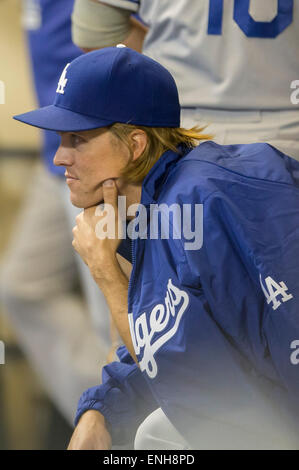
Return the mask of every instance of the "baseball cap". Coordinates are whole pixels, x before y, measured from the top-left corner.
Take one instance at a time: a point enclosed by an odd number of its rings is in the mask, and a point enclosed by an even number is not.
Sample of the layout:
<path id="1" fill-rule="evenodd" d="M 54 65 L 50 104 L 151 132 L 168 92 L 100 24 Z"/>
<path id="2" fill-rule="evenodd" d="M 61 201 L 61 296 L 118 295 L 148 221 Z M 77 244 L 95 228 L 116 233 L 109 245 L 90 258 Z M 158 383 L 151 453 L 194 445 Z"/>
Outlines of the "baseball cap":
<path id="1" fill-rule="evenodd" d="M 156 61 L 125 46 L 121 47 L 116 46 L 94 51 L 80 56 L 65 66 L 58 83 L 55 99 L 52 105 L 15 116 L 14 119 L 33 126 L 47 130 L 72 132 L 88 130 L 108 126 L 116 122 L 154 127 L 180 127 L 180 107 L 177 88 L 174 79 L 168 70 Z"/>

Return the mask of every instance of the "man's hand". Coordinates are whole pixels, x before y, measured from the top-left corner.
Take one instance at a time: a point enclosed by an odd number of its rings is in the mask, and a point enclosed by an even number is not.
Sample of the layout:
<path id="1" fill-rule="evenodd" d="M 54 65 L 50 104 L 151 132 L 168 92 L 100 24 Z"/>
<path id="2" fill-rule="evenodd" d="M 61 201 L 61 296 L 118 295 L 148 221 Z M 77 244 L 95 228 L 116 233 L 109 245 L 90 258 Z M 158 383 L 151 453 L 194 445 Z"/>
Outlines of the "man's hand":
<path id="1" fill-rule="evenodd" d="M 116 257 L 116 252 L 121 240 L 118 237 L 118 208 L 117 204 L 118 191 L 114 180 L 108 180 L 103 183 L 104 210 L 102 212 L 98 206 L 94 206 L 86 209 L 76 217 L 76 225 L 73 230 L 73 246 L 90 269 L 91 273 L 98 283 L 102 281 L 103 284 L 115 281 L 115 276 L 122 272 Z M 109 227 L 116 227 L 113 231 L 112 238 L 105 237 L 105 233 L 103 232 L 104 222 L 108 222 Z M 102 230 L 98 230 L 99 226 Z M 105 209 L 106 205 L 107 211 Z"/>
<path id="2" fill-rule="evenodd" d="M 106 428 L 105 420 L 102 414 L 95 410 L 89 410 L 82 415 L 69 443 L 68 450 L 107 450 L 111 449 L 112 444 L 110 435 Z"/>
<path id="3" fill-rule="evenodd" d="M 118 332 L 131 355 L 134 361 L 138 364 L 133 345 L 130 331 L 127 308 L 128 302 L 128 280 L 120 266 L 116 255 L 116 251 L 120 242 L 118 235 L 118 192 L 114 180 L 108 180 L 103 183 L 104 211 L 100 216 L 95 216 L 95 207 L 88 208 L 76 218 L 77 225 L 73 230 L 73 246 L 88 266 L 97 284 L 102 291 L 105 297 Z M 99 238 L 99 227 L 105 218 L 105 205 L 109 203 L 112 210 L 114 224 L 114 238 Z"/>

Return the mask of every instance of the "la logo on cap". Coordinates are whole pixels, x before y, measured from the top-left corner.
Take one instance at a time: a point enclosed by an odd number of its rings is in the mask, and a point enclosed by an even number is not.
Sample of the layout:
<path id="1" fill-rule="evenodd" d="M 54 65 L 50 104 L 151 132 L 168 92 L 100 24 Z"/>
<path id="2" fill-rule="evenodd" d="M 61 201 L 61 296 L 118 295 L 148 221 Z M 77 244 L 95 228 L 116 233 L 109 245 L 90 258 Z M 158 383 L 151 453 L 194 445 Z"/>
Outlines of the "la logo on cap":
<path id="1" fill-rule="evenodd" d="M 63 71 L 59 80 L 58 85 L 56 92 L 57 93 L 64 94 L 65 87 L 68 81 L 68 80 L 66 77 L 67 70 L 70 64 L 69 62 L 65 67 Z"/>

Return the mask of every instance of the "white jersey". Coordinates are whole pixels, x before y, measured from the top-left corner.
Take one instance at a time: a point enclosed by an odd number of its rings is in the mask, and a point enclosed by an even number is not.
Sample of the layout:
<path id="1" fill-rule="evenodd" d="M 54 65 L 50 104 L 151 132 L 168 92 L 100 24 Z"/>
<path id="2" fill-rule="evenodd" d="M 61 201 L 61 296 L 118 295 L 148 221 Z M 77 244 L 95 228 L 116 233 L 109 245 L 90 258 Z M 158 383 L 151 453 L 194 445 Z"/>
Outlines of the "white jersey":
<path id="1" fill-rule="evenodd" d="M 173 74 L 179 90 L 181 106 L 186 107 L 195 107 L 234 110 L 267 110 L 298 109 L 290 99 L 294 90 L 290 87 L 299 76 L 299 0 L 100 0 L 104 3 L 125 8 L 138 13 L 142 19 L 150 28 L 145 40 L 143 52 L 162 64 Z"/>

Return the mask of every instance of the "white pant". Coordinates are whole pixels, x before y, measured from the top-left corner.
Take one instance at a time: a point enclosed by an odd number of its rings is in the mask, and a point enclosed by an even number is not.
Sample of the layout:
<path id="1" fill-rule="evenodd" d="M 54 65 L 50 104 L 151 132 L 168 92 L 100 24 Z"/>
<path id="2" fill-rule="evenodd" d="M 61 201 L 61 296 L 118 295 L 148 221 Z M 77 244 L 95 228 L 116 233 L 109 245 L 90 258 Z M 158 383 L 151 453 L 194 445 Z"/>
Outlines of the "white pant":
<path id="1" fill-rule="evenodd" d="M 137 450 L 181 450 L 190 449 L 189 445 L 175 428 L 163 412 L 161 408 L 158 408 L 147 417 L 139 427 L 135 436 L 134 449 Z"/>
<path id="2" fill-rule="evenodd" d="M 228 419 L 224 420 L 219 419 L 215 420 L 208 416 L 203 415 L 199 422 L 195 432 L 194 440 L 198 443 L 195 447 L 191 447 L 169 420 L 160 407 L 149 415 L 138 428 L 135 439 L 134 450 L 186 450 L 190 449 L 199 450 L 298 450 L 299 446 L 299 438 L 291 423 L 286 422 L 284 419 L 280 420 L 281 416 L 278 411 L 277 413 L 266 406 L 266 408 L 261 409 L 261 416 L 258 418 L 260 422 L 255 421 L 253 427 L 246 429 L 241 423 L 237 425 Z M 249 410 L 248 411 L 248 422 L 253 421 Z M 263 400 L 256 403 L 257 410 L 261 405 Z M 244 412 L 242 417 L 244 420 Z"/>
<path id="3" fill-rule="evenodd" d="M 299 111 L 243 111 L 236 111 L 214 110 L 198 108 L 182 108 L 182 127 L 189 128 L 195 125 L 208 125 L 204 132 L 214 134 L 213 140 L 218 143 L 223 145 L 265 142 L 272 145 L 293 158 L 299 160 Z"/>
<path id="4" fill-rule="evenodd" d="M 109 323 L 109 315 L 104 309 L 102 301 L 103 297 L 82 260 L 77 260 L 83 268 L 86 277 L 83 287 L 89 286 L 88 295 L 92 296 L 93 309 L 98 315 L 98 336 L 90 319 L 89 310 L 84 299 L 78 292 L 78 265 L 75 260 L 71 230 L 74 223 L 69 224 L 62 189 L 66 182 L 49 174 L 42 164 L 38 163 L 34 169 L 28 192 L 16 221 L 13 235 L 8 249 L 1 265 L 0 276 L 0 301 L 17 334 L 20 343 L 43 383 L 45 388 L 64 416 L 72 423 L 80 395 L 86 389 L 99 383 L 101 378 L 101 370 L 106 361 L 106 357 L 110 346 Z M 10 367 L 8 362 L 4 367 Z"/>

